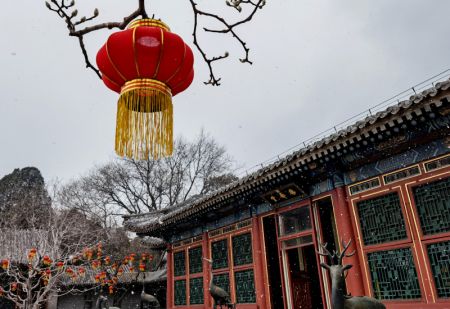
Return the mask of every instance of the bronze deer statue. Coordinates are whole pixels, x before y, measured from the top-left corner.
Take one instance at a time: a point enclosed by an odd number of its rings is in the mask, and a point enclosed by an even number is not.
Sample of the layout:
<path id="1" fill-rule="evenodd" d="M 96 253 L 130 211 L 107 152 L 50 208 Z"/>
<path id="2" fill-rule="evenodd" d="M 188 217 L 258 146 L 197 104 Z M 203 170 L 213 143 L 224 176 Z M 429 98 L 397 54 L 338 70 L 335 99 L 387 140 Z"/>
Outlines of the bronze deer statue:
<path id="1" fill-rule="evenodd" d="M 332 305 L 332 309 L 386 309 L 385 305 L 376 299 L 365 296 L 358 296 L 354 297 L 349 294 L 346 294 L 346 288 L 345 279 L 346 277 L 345 272 L 354 266 L 350 264 L 343 265 L 342 262 L 344 257 L 350 257 L 354 255 L 355 251 L 346 255 L 346 252 L 351 243 L 351 239 L 346 245 L 344 241 L 342 241 L 343 249 L 341 253 L 334 251 L 332 255 L 326 248 L 327 244 L 321 244 L 322 253 L 319 250 L 318 254 L 330 258 L 331 264 L 321 263 L 321 266 L 329 271 L 331 280 L 332 290 L 331 301 Z M 337 263 L 334 262 L 337 258 Z"/>

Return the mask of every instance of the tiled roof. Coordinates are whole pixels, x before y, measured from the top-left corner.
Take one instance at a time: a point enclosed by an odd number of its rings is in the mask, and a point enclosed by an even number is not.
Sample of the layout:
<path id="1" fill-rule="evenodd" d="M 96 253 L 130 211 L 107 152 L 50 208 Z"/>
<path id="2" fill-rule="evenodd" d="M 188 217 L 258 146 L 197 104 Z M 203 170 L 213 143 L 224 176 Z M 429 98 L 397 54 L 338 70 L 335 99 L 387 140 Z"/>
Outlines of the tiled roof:
<path id="1" fill-rule="evenodd" d="M 438 107 L 445 103 L 440 98 L 445 97 L 450 102 L 450 93 L 446 90 L 450 89 L 450 79 L 443 82 L 438 83 L 433 87 L 412 96 L 408 99 L 358 121 L 353 124 L 312 144 L 297 150 L 283 158 L 248 175 L 220 189 L 189 203 L 168 208 L 166 212 L 154 213 L 124 217 L 124 225 L 128 230 L 139 233 L 145 233 L 154 231 L 197 213 L 225 200 L 257 186 L 268 180 L 273 179 L 325 155 L 332 153 L 367 136 L 385 131 L 391 127 L 420 115 L 425 111 L 429 111 L 433 105 Z"/>
<path id="2" fill-rule="evenodd" d="M 147 236 L 146 236 L 142 238 L 142 240 L 149 249 L 153 249 L 156 250 L 161 249 L 165 249 L 167 246 L 167 244 L 163 239 L 155 237 Z"/>
<path id="3" fill-rule="evenodd" d="M 138 272 L 134 270 L 130 272 L 130 266 L 126 265 L 121 266 L 123 270 L 123 274 L 117 279 L 119 279 L 118 283 L 124 284 L 128 283 L 141 282 L 147 283 L 163 281 L 167 279 L 167 270 L 165 267 L 161 269 L 154 271 L 150 272 Z M 93 268 L 89 268 L 85 270 L 85 276 L 76 276 L 75 278 L 71 278 L 65 274 L 61 276 L 61 280 L 63 285 L 72 286 L 95 285 L 95 275 L 99 272 L 92 269 Z M 78 271 L 78 267 L 72 267 L 76 274 Z"/>

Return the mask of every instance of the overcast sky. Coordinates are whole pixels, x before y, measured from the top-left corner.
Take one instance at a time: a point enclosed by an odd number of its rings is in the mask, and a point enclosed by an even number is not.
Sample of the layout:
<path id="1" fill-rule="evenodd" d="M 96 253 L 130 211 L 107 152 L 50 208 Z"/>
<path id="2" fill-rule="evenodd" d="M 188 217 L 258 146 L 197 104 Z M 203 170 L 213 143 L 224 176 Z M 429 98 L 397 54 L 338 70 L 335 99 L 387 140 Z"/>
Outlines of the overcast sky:
<path id="1" fill-rule="evenodd" d="M 222 87 L 203 86 L 208 77 L 206 67 L 195 50 L 195 80 L 188 90 L 174 98 L 175 134 L 191 139 L 203 128 L 216 138 L 243 167 L 251 167 L 276 155 L 306 139 L 435 74 L 450 68 L 450 22 L 448 16 L 450 1 L 379 0 L 375 1 L 297 0 L 267 0 L 267 4 L 250 23 L 238 30 L 251 49 L 252 66 L 238 62 L 243 53 L 232 39 L 224 35 L 213 37 L 202 36 L 202 44 L 212 53 L 230 52 L 230 58 L 216 65 L 216 71 L 222 78 Z M 19 167 L 37 166 L 47 180 L 57 177 L 68 180 L 86 172 L 96 164 L 100 164 L 114 157 L 114 140 L 117 94 L 109 91 L 91 71 L 85 69 L 83 59 L 76 39 L 68 37 L 64 22 L 45 8 L 43 0 L 16 0 L 3 2 L 0 14 L 1 43 L 0 48 L 1 87 L 0 114 L 0 177 Z M 147 0 L 149 13 L 163 20 L 192 47 L 193 17 L 188 0 Z M 97 6 L 100 10 L 100 21 L 116 21 L 127 15 L 137 7 L 137 0 L 76 0 L 80 15 L 89 13 Z M 111 32 L 101 31 L 86 37 L 88 49 L 92 59 Z M 208 3 L 228 16 L 234 11 L 221 0 L 197 0 L 200 6 Z"/>

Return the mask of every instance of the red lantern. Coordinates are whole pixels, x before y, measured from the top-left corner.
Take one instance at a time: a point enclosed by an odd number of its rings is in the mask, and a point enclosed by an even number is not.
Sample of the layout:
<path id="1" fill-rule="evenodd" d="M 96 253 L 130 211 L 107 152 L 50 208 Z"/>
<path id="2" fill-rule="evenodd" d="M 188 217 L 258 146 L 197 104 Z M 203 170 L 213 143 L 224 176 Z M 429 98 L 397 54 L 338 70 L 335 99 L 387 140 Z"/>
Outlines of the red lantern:
<path id="1" fill-rule="evenodd" d="M 84 277 L 86 273 L 86 270 L 82 267 L 81 266 L 78 270 L 78 274 L 82 277 Z"/>
<path id="2" fill-rule="evenodd" d="M 30 262 L 31 264 L 31 262 L 34 258 L 36 256 L 37 250 L 38 249 L 33 248 L 31 249 L 30 250 L 28 254 L 28 259 Z"/>
<path id="3" fill-rule="evenodd" d="M 120 267 L 117 272 L 117 276 L 121 276 L 123 273 L 123 269 Z"/>
<path id="4" fill-rule="evenodd" d="M 7 270 L 9 267 L 9 260 L 5 259 L 1 261 L 1 267 L 5 270 Z"/>
<path id="5" fill-rule="evenodd" d="M 132 22 L 126 30 L 112 34 L 97 55 L 97 64 L 102 74 L 103 80 L 106 86 L 120 94 L 117 113 L 115 148 L 118 155 L 138 159 L 158 158 L 171 155 L 173 148 L 173 110 L 171 97 L 184 90 L 191 84 L 194 75 L 193 64 L 193 54 L 191 50 L 178 35 L 171 33 L 167 25 L 160 21 L 151 19 L 143 19 Z"/>
<path id="6" fill-rule="evenodd" d="M 50 257 L 46 255 L 43 257 L 43 264 L 46 266 L 50 266 L 52 263 L 52 261 Z"/>

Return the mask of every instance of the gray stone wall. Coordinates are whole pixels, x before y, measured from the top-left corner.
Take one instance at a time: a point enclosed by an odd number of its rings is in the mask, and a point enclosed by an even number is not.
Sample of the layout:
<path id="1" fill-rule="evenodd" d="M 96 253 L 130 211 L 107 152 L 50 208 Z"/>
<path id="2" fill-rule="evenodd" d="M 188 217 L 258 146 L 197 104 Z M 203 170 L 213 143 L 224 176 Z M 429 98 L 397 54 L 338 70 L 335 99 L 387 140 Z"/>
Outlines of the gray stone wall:
<path id="1" fill-rule="evenodd" d="M 59 297 L 58 298 L 57 305 L 57 309 L 91 309 L 91 307 L 87 306 L 85 306 L 85 299 L 84 295 L 69 295 L 71 294 Z M 92 309 L 94 308 L 95 304 L 95 302 L 92 307 Z"/>

